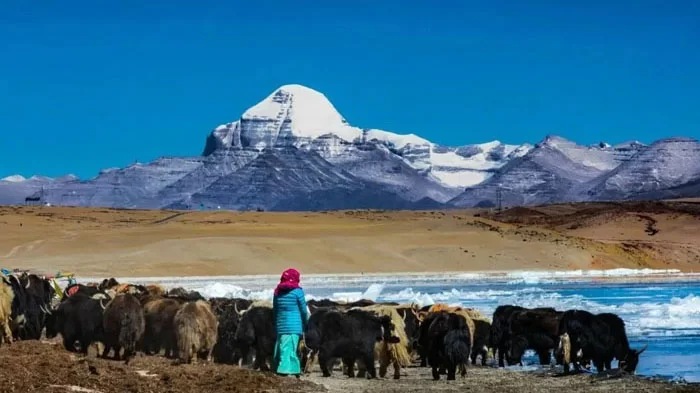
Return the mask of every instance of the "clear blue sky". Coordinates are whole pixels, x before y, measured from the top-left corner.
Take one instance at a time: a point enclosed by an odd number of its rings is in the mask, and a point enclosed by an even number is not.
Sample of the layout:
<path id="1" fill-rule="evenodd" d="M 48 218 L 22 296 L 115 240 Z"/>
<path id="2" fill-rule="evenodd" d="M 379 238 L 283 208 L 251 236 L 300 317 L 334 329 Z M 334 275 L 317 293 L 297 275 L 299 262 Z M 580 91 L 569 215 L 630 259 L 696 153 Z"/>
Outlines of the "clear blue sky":
<path id="1" fill-rule="evenodd" d="M 547 134 L 558 134 L 588 145 L 603 140 L 615 143 L 635 138 L 644 142 L 675 135 L 700 137 L 700 1 L 445 1 L 217 1 L 0 0 L 0 176 L 41 174 L 54 176 L 73 172 L 83 178 L 95 176 L 100 168 L 122 166 L 164 155 L 200 155 L 208 132 L 217 125 L 237 119 L 243 111 L 283 84 L 300 83 L 325 93 L 352 125 L 418 134 L 440 144 L 459 145 L 498 139 L 510 143 L 537 142 Z"/>

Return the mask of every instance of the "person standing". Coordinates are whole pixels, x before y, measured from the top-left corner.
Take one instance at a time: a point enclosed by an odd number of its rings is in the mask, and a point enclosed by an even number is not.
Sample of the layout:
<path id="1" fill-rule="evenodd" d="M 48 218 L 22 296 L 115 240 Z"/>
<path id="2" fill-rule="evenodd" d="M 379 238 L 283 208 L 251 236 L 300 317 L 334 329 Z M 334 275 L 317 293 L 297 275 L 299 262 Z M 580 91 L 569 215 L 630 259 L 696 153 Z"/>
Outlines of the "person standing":
<path id="1" fill-rule="evenodd" d="M 277 336 L 274 353 L 274 371 L 280 375 L 293 375 L 297 377 L 301 375 L 301 364 L 298 354 L 299 343 L 306 327 L 309 315 L 304 292 L 300 285 L 300 273 L 294 269 L 289 269 L 284 271 L 274 293 L 273 304 L 273 314 L 275 322 Z"/>

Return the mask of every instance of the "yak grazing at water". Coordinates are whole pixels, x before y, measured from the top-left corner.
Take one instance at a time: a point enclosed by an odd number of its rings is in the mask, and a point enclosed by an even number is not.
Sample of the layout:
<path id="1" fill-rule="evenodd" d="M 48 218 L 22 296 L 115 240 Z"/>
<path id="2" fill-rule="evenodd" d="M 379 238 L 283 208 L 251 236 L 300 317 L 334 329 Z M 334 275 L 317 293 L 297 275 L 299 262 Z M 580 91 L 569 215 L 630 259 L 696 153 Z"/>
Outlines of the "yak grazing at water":
<path id="1" fill-rule="evenodd" d="M 583 358 L 592 360 L 598 372 L 611 369 L 611 361 L 616 358 L 619 362 L 619 367 L 627 372 L 634 372 L 638 364 L 640 354 L 646 350 L 646 346 L 640 350 L 631 349 L 626 334 L 624 321 L 614 314 L 606 313 L 594 315 L 589 312 L 580 310 L 570 310 L 563 313 L 560 321 L 558 333 L 567 339 L 562 340 L 564 348 L 561 349 L 565 355 L 564 368 L 565 373 L 569 373 L 569 362 L 573 361 L 576 370 L 581 369 L 577 359 L 571 359 L 571 355 L 576 356 L 581 351 Z"/>

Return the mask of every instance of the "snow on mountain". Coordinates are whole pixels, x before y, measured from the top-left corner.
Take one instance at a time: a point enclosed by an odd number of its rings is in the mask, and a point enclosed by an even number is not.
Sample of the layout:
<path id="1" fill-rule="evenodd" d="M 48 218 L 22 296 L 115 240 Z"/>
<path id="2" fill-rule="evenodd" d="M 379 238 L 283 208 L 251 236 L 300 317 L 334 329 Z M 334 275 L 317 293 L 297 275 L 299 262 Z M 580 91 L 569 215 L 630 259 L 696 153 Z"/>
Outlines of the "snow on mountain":
<path id="1" fill-rule="evenodd" d="M 504 145 L 497 141 L 475 146 L 476 154 L 482 152 L 482 156 L 473 157 L 460 154 L 465 148 L 444 148 L 414 134 L 400 134 L 377 129 L 362 129 L 350 125 L 323 94 L 301 85 L 286 85 L 279 88 L 263 100 L 243 113 L 239 120 L 218 126 L 209 136 L 203 154 L 207 156 L 217 151 L 235 148 L 255 149 L 260 151 L 267 147 L 294 146 L 301 149 L 317 151 L 327 159 L 334 154 L 343 155 L 345 150 L 357 144 L 371 143 L 384 145 L 394 154 L 420 173 L 433 181 L 441 182 L 444 187 L 463 187 L 473 185 L 489 177 L 492 171 L 502 166 L 511 158 L 510 153 L 516 149 L 529 150 L 529 146 Z M 336 139 L 326 137 L 332 134 Z M 333 142 L 332 146 L 324 145 Z"/>
<path id="2" fill-rule="evenodd" d="M 470 188 L 449 202 L 454 206 L 461 207 L 481 206 L 479 207 L 497 206 L 499 194 L 503 205 L 528 205 L 548 203 L 559 201 L 568 193 L 570 189 L 578 184 L 594 178 L 605 172 L 600 169 L 582 164 L 574 160 L 560 149 L 560 144 L 541 143 L 524 155 L 509 162 L 484 182 Z"/>
<path id="3" fill-rule="evenodd" d="M 630 159 L 608 173 L 592 181 L 587 192 L 587 198 L 596 200 L 639 199 L 652 199 L 664 197 L 697 196 L 698 195 L 687 195 L 681 190 L 665 191 L 678 188 L 688 183 L 697 183 L 700 179 L 700 142 L 694 139 L 686 138 L 670 138 L 657 141 L 651 145 L 642 149 Z"/>
<path id="4" fill-rule="evenodd" d="M 312 149 L 333 165 L 344 170 L 361 179 L 374 184 L 383 190 L 396 193 L 410 201 L 417 201 L 426 198 L 445 203 L 460 191 L 426 177 L 383 144 L 368 143 L 362 144 L 345 144 L 335 136 L 329 135 L 314 141 Z M 342 149 L 337 147 L 342 145 Z"/>
<path id="5" fill-rule="evenodd" d="M 347 122 L 324 95 L 310 88 L 299 85 L 285 85 L 276 90 L 264 100 L 244 112 L 241 118 L 242 122 L 251 121 L 272 121 L 276 123 L 282 119 L 289 119 L 291 131 L 294 136 L 301 138 L 315 139 L 324 134 L 332 133 L 350 142 L 360 136 L 360 130 L 354 127 L 349 126 Z"/>
<path id="6" fill-rule="evenodd" d="M 607 173 L 633 157 L 644 147 L 640 144 L 629 144 L 617 147 L 599 146 L 590 147 L 582 146 L 558 136 L 548 136 L 522 156 L 513 158 L 490 178 L 481 183 L 470 188 L 449 203 L 459 207 L 474 206 L 496 206 L 499 194 L 503 205 L 529 205 L 577 200 L 582 199 L 589 182 Z M 526 149 L 522 149 L 518 154 Z"/>
<path id="7" fill-rule="evenodd" d="M 24 177 L 20 175 L 13 175 L 0 179 L 0 181 L 5 182 L 17 183 L 26 181 L 27 179 Z"/>
<path id="8" fill-rule="evenodd" d="M 444 184 L 462 188 L 477 185 L 489 178 L 497 170 L 511 160 L 523 156 L 533 147 L 527 144 L 520 146 L 503 144 L 497 141 L 487 143 L 453 148 L 433 145 L 431 153 L 431 174 Z"/>
<path id="9" fill-rule="evenodd" d="M 403 135 L 376 129 L 369 129 L 364 132 L 366 142 L 374 139 L 385 143 L 395 149 L 401 149 L 410 144 L 415 145 L 432 145 L 432 143 L 414 134 L 409 134 Z"/>
<path id="10" fill-rule="evenodd" d="M 209 134 L 201 157 L 162 158 L 146 164 L 139 163 L 123 168 L 104 169 L 93 179 L 82 181 L 73 176 L 57 178 L 11 176 L 0 180 L 0 203 L 23 203 L 25 198 L 40 192 L 44 200 L 53 204 L 136 208 L 189 207 L 203 205 L 208 208 L 294 210 L 374 207 L 379 208 L 437 208 L 447 201 L 453 206 L 494 206 L 500 197 L 504 205 L 524 205 L 579 200 L 654 198 L 695 195 L 700 189 L 700 149 L 696 140 L 676 138 L 659 141 L 648 147 L 635 141 L 612 146 L 603 142 L 590 146 L 582 146 L 558 136 L 549 136 L 536 145 L 508 145 L 499 141 L 454 147 L 442 146 L 414 134 L 402 134 L 371 128 L 363 129 L 350 125 L 323 94 L 301 85 L 284 85 L 243 113 L 238 120 L 218 126 Z"/>

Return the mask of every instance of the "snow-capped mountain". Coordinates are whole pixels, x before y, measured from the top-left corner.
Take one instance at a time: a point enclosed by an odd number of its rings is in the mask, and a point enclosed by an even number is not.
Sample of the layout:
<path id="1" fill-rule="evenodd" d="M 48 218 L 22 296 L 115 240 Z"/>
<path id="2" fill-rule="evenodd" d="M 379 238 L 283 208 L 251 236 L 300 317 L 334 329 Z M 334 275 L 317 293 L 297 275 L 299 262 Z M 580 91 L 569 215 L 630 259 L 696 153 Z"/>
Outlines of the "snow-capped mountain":
<path id="1" fill-rule="evenodd" d="M 347 156 L 353 145 L 381 144 L 422 175 L 430 174 L 446 188 L 461 188 L 480 183 L 511 159 L 527 152 L 531 146 L 506 145 L 496 141 L 484 144 L 451 148 L 438 145 L 413 134 L 401 134 L 375 129 L 364 129 L 350 125 L 323 94 L 300 85 L 284 85 L 244 113 L 239 120 L 219 126 L 211 133 L 204 150 L 204 155 L 232 148 L 252 148 L 260 151 L 268 147 L 294 146 L 300 149 L 318 151 L 325 159 L 332 159 L 334 154 Z"/>
<path id="2" fill-rule="evenodd" d="M 161 158 L 152 162 L 104 170 L 93 179 L 81 181 L 74 177 L 50 178 L 11 176 L 0 180 L 0 203 L 22 203 L 27 196 L 41 196 L 42 201 L 57 205 L 97 206 L 135 208 L 174 208 L 306 210 L 353 208 L 411 209 L 449 207 L 494 206 L 500 201 L 505 205 L 526 205 L 564 201 L 692 196 L 700 193 L 700 149 L 697 140 L 679 138 L 663 140 L 647 146 L 635 141 L 612 146 L 604 142 L 591 146 L 582 146 L 558 136 L 549 136 L 536 145 L 508 145 L 498 141 L 453 147 L 436 144 L 416 134 L 403 134 L 351 125 L 322 93 L 300 85 L 284 85 L 247 110 L 235 121 L 216 127 L 207 137 L 202 156 Z"/>
<path id="3" fill-rule="evenodd" d="M 461 207 L 482 206 L 497 206 L 500 193 L 500 201 L 503 206 L 540 204 L 585 199 L 580 195 L 585 192 L 584 184 L 607 173 L 636 155 L 643 145 L 639 144 L 628 144 L 618 147 L 612 147 L 605 145 L 585 147 L 557 136 L 549 136 L 524 155 L 511 161 L 503 167 L 492 177 L 478 185 L 470 188 L 449 203 L 455 206 Z"/>
<path id="4" fill-rule="evenodd" d="M 700 144 L 697 140 L 685 138 L 670 138 L 660 140 L 643 149 L 632 159 L 626 161 L 608 173 L 596 179 L 589 186 L 585 198 L 593 200 L 650 199 L 693 196 L 698 196 L 697 192 L 683 191 L 683 186 L 695 183 L 700 181 Z"/>

